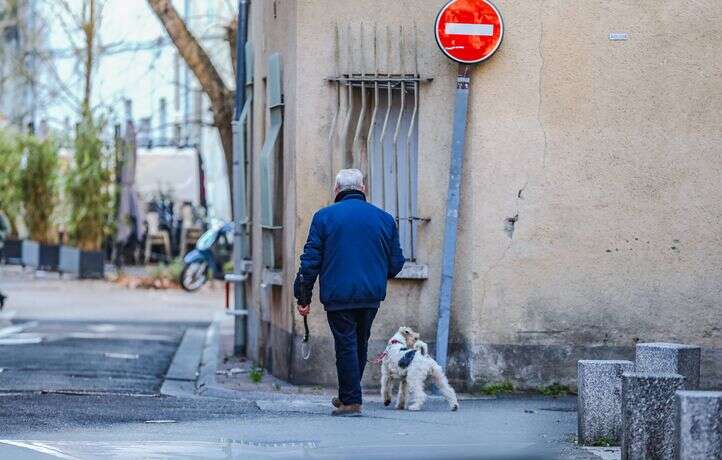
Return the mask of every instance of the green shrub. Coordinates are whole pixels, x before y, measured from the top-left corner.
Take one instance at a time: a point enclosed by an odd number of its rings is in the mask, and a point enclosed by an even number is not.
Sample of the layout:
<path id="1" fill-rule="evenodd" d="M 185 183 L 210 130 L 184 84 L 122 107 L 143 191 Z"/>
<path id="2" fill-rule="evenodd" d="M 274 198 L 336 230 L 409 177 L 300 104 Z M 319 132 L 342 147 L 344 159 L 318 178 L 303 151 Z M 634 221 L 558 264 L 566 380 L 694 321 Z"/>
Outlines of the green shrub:
<path id="1" fill-rule="evenodd" d="M 4 212 L 10 224 L 10 236 L 18 237 L 17 224 L 16 224 L 22 208 L 22 198 L 20 178 L 22 153 L 22 149 L 17 137 L 5 130 L 0 130 L 0 211 Z"/>
<path id="2" fill-rule="evenodd" d="M 566 395 L 572 393 L 570 388 L 566 385 L 562 385 L 558 383 L 553 383 L 552 385 L 540 387 L 539 391 L 542 395 L 556 397 Z"/>
<path id="3" fill-rule="evenodd" d="M 495 396 L 499 394 L 506 394 L 514 392 L 514 386 L 510 381 L 506 381 L 501 383 L 488 384 L 483 387 L 480 391 L 483 395 Z"/>
<path id="4" fill-rule="evenodd" d="M 24 152 L 23 165 L 20 171 L 20 180 L 22 200 L 24 207 L 26 224 L 28 228 L 30 238 L 44 244 L 54 244 L 57 238 L 53 221 L 54 213 L 58 201 L 59 169 L 58 147 L 54 141 L 50 139 L 42 140 L 34 136 L 27 136 L 22 139 L 22 144 Z"/>
<path id="5" fill-rule="evenodd" d="M 87 251 L 96 251 L 101 249 L 105 238 L 109 230 L 109 218 L 112 211 L 110 187 L 112 176 L 107 164 L 104 145 L 100 135 L 100 128 L 91 118 L 87 118 L 78 125 L 74 144 L 75 150 L 73 160 L 66 176 L 65 189 L 70 208 L 69 232 L 72 240 L 79 249 Z"/>
<path id="6" fill-rule="evenodd" d="M 252 382 L 257 384 L 261 382 L 263 378 L 264 374 L 264 369 L 259 367 L 254 366 L 249 372 L 249 378 Z"/>
<path id="7" fill-rule="evenodd" d="M 612 447 L 616 445 L 618 445 L 615 441 L 615 440 L 610 437 L 604 436 L 599 436 L 592 444 L 593 446 L 598 447 Z"/>

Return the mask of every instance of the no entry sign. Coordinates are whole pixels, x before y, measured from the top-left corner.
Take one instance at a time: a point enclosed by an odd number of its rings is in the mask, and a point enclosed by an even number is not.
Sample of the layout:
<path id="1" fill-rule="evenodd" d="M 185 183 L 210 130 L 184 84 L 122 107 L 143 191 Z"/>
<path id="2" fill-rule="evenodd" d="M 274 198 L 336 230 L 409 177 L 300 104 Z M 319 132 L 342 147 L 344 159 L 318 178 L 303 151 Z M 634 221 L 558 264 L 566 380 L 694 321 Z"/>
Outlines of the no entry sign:
<path id="1" fill-rule="evenodd" d="M 442 8 L 437 17 L 435 27 L 435 32 L 437 43 L 442 51 L 451 59 L 464 64 L 473 64 L 481 62 L 493 55 L 501 43 L 503 35 L 503 21 L 499 12 L 488 0 L 452 0 Z"/>

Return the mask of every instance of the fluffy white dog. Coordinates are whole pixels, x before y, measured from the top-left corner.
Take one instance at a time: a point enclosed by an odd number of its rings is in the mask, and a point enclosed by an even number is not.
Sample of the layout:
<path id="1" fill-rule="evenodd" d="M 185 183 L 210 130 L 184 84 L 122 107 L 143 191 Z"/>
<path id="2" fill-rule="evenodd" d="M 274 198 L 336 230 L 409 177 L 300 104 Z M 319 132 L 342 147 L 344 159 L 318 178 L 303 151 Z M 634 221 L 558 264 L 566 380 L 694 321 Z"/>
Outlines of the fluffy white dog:
<path id="1" fill-rule="evenodd" d="M 428 348 L 426 344 L 419 340 L 419 334 L 407 327 L 401 327 L 389 341 L 382 358 L 381 394 L 384 399 L 384 403 L 387 407 L 391 402 L 394 381 L 399 380 L 398 400 L 395 408 L 416 411 L 421 409 L 427 397 L 424 391 L 424 384 L 428 376 L 432 377 L 433 381 L 449 405 L 452 411 L 456 411 L 459 406 L 455 391 L 449 384 L 447 379 L 438 363 L 428 355 Z"/>

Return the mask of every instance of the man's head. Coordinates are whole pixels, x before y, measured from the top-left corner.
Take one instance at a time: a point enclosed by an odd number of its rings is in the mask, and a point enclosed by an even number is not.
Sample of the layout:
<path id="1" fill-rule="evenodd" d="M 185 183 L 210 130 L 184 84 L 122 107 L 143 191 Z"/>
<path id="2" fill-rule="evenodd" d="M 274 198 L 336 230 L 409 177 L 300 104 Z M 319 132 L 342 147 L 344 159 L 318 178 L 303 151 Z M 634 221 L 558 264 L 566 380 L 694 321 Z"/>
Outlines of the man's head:
<path id="1" fill-rule="evenodd" d="M 365 192 L 365 187 L 363 181 L 363 175 L 359 169 L 342 169 L 337 174 L 334 187 L 334 194 L 338 194 L 347 190 L 356 190 L 361 192 Z"/>

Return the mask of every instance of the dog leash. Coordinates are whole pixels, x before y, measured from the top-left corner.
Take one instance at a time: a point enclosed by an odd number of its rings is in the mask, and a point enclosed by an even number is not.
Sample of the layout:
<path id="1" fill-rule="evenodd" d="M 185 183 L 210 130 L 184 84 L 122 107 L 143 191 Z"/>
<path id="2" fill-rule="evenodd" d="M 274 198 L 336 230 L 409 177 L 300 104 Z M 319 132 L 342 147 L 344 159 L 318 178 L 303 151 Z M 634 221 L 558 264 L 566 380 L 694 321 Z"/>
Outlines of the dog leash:
<path id="1" fill-rule="evenodd" d="M 302 352 L 302 358 L 305 360 L 309 360 L 311 353 L 311 347 L 309 341 L 310 335 L 307 316 L 303 316 L 304 326 L 304 331 L 305 329 L 304 336 L 302 342 L 301 348 Z"/>
<path id="2" fill-rule="evenodd" d="M 307 315 L 303 316 L 304 330 L 304 335 L 301 346 L 302 356 L 303 360 L 308 360 L 311 355 L 311 347 L 309 342 L 310 338 L 310 334 Z M 306 287 L 304 283 L 304 278 L 302 274 L 299 274 L 299 281 L 302 298 L 306 298 Z"/>

